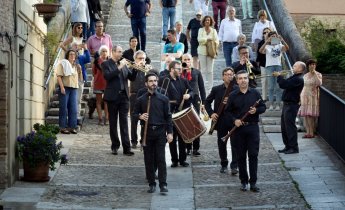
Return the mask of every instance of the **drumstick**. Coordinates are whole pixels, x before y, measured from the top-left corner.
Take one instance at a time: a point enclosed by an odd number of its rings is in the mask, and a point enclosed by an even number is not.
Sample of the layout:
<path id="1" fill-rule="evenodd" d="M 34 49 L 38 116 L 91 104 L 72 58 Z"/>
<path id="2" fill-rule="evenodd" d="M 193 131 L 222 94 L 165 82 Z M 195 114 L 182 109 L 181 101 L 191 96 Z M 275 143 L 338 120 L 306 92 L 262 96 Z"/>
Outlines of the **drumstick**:
<path id="1" fill-rule="evenodd" d="M 181 111 L 183 108 L 184 103 L 185 99 L 183 98 L 178 109 L 178 111 Z M 186 89 L 185 94 L 189 93 L 188 92 L 188 89 Z"/>

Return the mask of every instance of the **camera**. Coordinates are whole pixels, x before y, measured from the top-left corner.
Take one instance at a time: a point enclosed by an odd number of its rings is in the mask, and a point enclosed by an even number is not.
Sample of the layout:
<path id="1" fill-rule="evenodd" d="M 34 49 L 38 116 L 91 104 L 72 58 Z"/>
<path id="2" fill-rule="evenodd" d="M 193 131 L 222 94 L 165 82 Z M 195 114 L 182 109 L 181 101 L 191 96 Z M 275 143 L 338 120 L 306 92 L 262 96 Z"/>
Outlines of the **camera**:
<path id="1" fill-rule="evenodd" d="M 187 68 L 187 63 L 183 62 L 182 64 L 182 68 Z"/>

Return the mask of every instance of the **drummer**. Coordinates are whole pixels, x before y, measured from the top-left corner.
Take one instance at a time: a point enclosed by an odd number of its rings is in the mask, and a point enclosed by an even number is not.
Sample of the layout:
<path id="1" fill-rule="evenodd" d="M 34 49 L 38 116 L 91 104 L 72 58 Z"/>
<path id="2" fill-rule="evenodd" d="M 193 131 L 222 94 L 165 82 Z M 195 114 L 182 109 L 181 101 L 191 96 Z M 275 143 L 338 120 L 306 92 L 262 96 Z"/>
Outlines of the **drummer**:
<path id="1" fill-rule="evenodd" d="M 168 65 L 169 74 L 167 78 L 170 80 L 168 87 L 162 87 L 167 89 L 168 92 L 172 92 L 172 94 L 169 94 L 169 100 L 173 100 L 177 99 L 177 103 L 171 103 L 171 112 L 176 114 L 179 110 L 180 104 L 183 103 L 183 109 L 190 107 L 193 97 L 193 92 L 191 87 L 186 79 L 180 77 L 182 71 L 182 67 L 180 61 L 173 61 Z M 186 161 L 186 147 L 185 143 L 182 139 L 175 126 L 174 125 L 173 137 L 173 141 L 169 145 L 171 156 L 172 163 L 171 167 L 177 167 L 178 163 L 183 167 L 187 167 L 190 165 Z M 179 153 L 177 150 L 177 140 L 179 147 Z M 174 98 L 170 98 L 170 95 L 176 96 Z"/>

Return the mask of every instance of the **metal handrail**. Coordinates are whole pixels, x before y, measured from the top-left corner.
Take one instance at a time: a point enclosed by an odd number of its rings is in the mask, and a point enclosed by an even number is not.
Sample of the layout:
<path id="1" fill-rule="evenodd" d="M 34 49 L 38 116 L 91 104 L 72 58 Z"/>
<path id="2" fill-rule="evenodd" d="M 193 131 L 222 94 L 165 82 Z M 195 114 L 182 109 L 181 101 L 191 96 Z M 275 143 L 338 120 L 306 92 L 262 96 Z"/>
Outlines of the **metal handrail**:
<path id="1" fill-rule="evenodd" d="M 61 54 L 62 52 L 62 48 L 60 47 L 59 46 L 58 51 L 53 64 L 50 68 L 48 76 L 45 82 L 44 89 L 46 90 L 47 88 L 52 75 L 53 75 L 53 72 L 60 59 Z M 63 40 L 66 40 L 71 30 L 71 24 L 68 24 L 68 27 L 63 37 Z"/>
<path id="2" fill-rule="evenodd" d="M 266 0 L 262 0 L 264 7 L 264 8 L 268 15 L 270 20 L 274 23 L 274 20 L 271 14 L 267 5 Z M 291 66 L 290 60 L 285 51 L 283 54 L 284 58 L 287 63 L 289 69 L 292 69 L 292 64 Z"/>

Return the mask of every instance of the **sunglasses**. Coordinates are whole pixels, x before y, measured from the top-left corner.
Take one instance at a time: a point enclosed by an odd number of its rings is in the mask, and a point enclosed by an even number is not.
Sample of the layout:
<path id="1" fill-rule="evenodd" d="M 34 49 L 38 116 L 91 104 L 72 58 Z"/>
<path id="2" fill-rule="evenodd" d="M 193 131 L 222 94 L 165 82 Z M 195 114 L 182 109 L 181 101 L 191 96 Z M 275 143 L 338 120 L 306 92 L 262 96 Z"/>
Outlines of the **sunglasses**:
<path id="1" fill-rule="evenodd" d="M 83 27 L 76 27 L 79 29 L 83 29 Z"/>
<path id="2" fill-rule="evenodd" d="M 263 32 L 263 34 L 266 34 L 270 32 L 268 32 Z"/>

